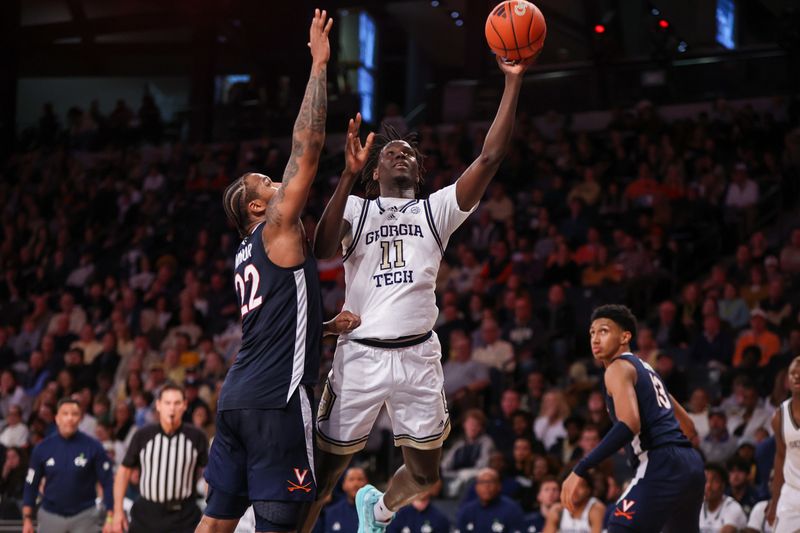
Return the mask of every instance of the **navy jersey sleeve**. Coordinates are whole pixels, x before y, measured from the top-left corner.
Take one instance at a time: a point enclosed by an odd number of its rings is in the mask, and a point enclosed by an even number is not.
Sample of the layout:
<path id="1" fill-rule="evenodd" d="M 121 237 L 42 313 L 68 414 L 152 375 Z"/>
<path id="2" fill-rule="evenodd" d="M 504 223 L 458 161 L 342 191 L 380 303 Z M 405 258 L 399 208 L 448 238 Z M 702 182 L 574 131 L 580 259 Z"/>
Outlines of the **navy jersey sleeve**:
<path id="1" fill-rule="evenodd" d="M 98 481 L 101 485 L 103 490 L 103 499 L 107 511 L 113 510 L 114 505 L 113 496 L 113 471 L 111 467 L 111 460 L 100 442 L 95 440 L 94 465 L 95 471 Z"/>
<path id="2" fill-rule="evenodd" d="M 42 458 L 44 455 L 41 449 L 42 445 L 38 445 L 33 450 L 25 481 L 23 501 L 24 505 L 34 507 L 37 499 L 39 486 L 43 472 Z"/>

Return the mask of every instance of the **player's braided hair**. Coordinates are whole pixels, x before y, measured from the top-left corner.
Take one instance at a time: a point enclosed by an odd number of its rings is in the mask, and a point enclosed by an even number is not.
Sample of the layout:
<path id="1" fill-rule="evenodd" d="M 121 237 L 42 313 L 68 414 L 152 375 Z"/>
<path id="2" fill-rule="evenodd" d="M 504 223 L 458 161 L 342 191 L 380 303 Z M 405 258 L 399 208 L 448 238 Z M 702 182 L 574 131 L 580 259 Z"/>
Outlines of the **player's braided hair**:
<path id="1" fill-rule="evenodd" d="M 606 318 L 614 322 L 620 326 L 623 331 L 630 331 L 632 339 L 636 337 L 637 331 L 637 321 L 632 311 L 627 306 L 616 304 L 608 304 L 597 307 L 593 312 L 591 316 L 591 322 L 601 318 Z"/>
<path id="2" fill-rule="evenodd" d="M 418 135 L 415 131 L 402 136 L 395 128 L 388 124 L 384 124 L 383 129 L 383 133 L 376 134 L 371 148 L 364 166 L 361 172 L 361 179 L 365 186 L 367 197 L 372 198 L 376 197 L 380 195 L 380 188 L 378 182 L 373 179 L 373 173 L 377 166 L 383 148 L 391 142 L 396 141 L 405 141 L 412 147 L 419 168 L 420 178 L 415 187 L 415 192 L 419 193 L 419 188 L 423 182 L 424 168 L 424 156 L 418 147 Z"/>
<path id="3" fill-rule="evenodd" d="M 247 188 L 246 178 L 252 173 L 246 173 L 228 185 L 223 194 L 223 206 L 227 217 L 236 227 L 240 237 L 243 238 L 247 236 L 248 232 L 247 228 L 249 220 L 247 209 L 247 203 L 253 199 L 253 192 Z"/>

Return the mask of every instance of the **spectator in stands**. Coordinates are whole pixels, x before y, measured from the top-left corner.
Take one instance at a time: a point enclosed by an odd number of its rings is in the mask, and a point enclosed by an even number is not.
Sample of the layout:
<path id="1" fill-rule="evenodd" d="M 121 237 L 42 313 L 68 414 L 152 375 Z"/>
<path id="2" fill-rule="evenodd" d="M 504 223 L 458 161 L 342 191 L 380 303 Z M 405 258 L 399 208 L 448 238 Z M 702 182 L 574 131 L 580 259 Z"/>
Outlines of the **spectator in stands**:
<path id="1" fill-rule="evenodd" d="M 553 446 L 548 449 L 548 453 L 552 456 L 556 457 L 562 464 L 566 464 L 581 457 L 583 452 L 580 449 L 580 441 L 585 422 L 580 416 L 569 416 L 564 420 L 565 436 L 558 438 Z"/>
<path id="2" fill-rule="evenodd" d="M 699 524 L 701 531 L 712 531 L 716 532 L 729 531 L 737 531 L 743 529 L 747 523 L 747 517 L 738 502 L 730 496 L 725 495 L 728 477 L 725 468 L 715 463 L 706 463 L 706 480 L 704 502 L 699 519 Z"/>
<path id="3" fill-rule="evenodd" d="M 689 338 L 685 327 L 677 317 L 677 306 L 671 301 L 667 300 L 660 303 L 658 309 L 658 318 L 651 325 L 656 342 L 660 348 L 665 349 L 683 348 L 688 347 L 688 342 Z"/>
<path id="4" fill-rule="evenodd" d="M 21 410 L 22 417 L 26 418 L 30 411 L 31 402 L 24 390 L 17 382 L 16 376 L 12 370 L 7 368 L 0 372 L 0 417 L 7 418 L 9 413 L 14 405 Z"/>
<path id="5" fill-rule="evenodd" d="M 750 275 L 749 282 L 744 284 L 740 292 L 742 299 L 744 299 L 749 309 L 753 309 L 757 307 L 760 302 L 768 296 L 768 287 L 766 283 L 764 270 L 758 265 L 753 265 L 750 269 Z"/>
<path id="6" fill-rule="evenodd" d="M 549 476 L 540 481 L 537 497 L 538 508 L 527 519 L 525 524 L 529 526 L 528 531 L 538 532 L 544 530 L 546 519 L 554 507 L 560 505 L 560 485 L 555 477 Z"/>
<path id="7" fill-rule="evenodd" d="M 586 287 L 597 287 L 606 285 L 619 283 L 622 278 L 622 271 L 617 265 L 609 261 L 609 253 L 607 247 L 602 245 L 597 248 L 596 254 L 589 264 L 584 268 L 581 275 L 582 285 Z"/>
<path id="8" fill-rule="evenodd" d="M 467 409 L 478 406 L 480 402 L 480 395 L 490 384 L 488 367 L 472 358 L 470 338 L 462 331 L 456 331 L 451 334 L 451 357 L 443 366 L 445 395 L 455 416 Z"/>
<path id="9" fill-rule="evenodd" d="M 738 439 L 731 435 L 728 430 L 727 420 L 727 416 L 724 410 L 719 408 L 714 408 L 709 411 L 708 418 L 708 423 L 709 429 L 708 434 L 700 443 L 700 447 L 705 457 L 707 462 L 724 464 L 734 455 L 738 447 Z"/>
<path id="10" fill-rule="evenodd" d="M 728 489 L 725 493 L 731 497 L 739 504 L 746 515 L 750 515 L 752 508 L 759 500 L 758 495 L 749 478 L 752 464 L 745 461 L 739 458 L 735 458 L 728 462 L 727 470 L 728 472 Z"/>
<path id="11" fill-rule="evenodd" d="M 18 448 L 7 448 L 5 451 L 5 456 L 0 477 L 0 519 L 17 521 L 22 518 L 21 510 L 27 465 L 27 461 L 26 456 L 22 450 Z"/>
<path id="12" fill-rule="evenodd" d="M 533 371 L 527 375 L 525 380 L 526 384 L 525 394 L 522 401 L 523 407 L 531 413 L 538 413 L 541 406 L 541 402 L 546 390 L 546 382 L 544 374 L 540 371 Z"/>
<path id="13" fill-rule="evenodd" d="M 514 303 L 513 318 L 504 324 L 503 329 L 503 338 L 511 343 L 516 353 L 528 352 L 532 354 L 538 348 L 544 337 L 544 329 L 542 325 L 533 313 L 533 305 L 529 296 L 524 295 L 515 298 Z"/>
<path id="14" fill-rule="evenodd" d="M 574 512 L 572 513 L 559 504 L 552 506 L 547 516 L 544 533 L 556 533 L 560 531 L 589 531 L 593 533 L 602 531 L 606 507 L 603 503 L 592 495 L 594 488 L 592 479 L 590 478 L 581 484 L 575 493 L 574 506 Z"/>
<path id="15" fill-rule="evenodd" d="M 446 516 L 435 506 L 431 504 L 432 492 L 431 490 L 412 501 L 410 505 L 405 506 L 399 510 L 392 521 L 387 528 L 387 533 L 407 533 L 411 532 L 440 533 L 450 533 L 450 522 Z"/>
<path id="16" fill-rule="evenodd" d="M 29 431 L 27 426 L 23 421 L 23 413 L 20 405 L 12 404 L 8 409 L 5 419 L 6 425 L 0 433 L 0 445 L 6 448 L 24 448 L 28 446 Z"/>
<path id="17" fill-rule="evenodd" d="M 771 411 L 763 406 L 756 386 L 752 380 L 745 380 L 742 385 L 738 396 L 739 408 L 729 419 L 727 424 L 730 434 L 739 440 L 740 444 L 746 441 L 757 442 L 757 434 L 759 430 L 766 430 L 770 435 L 772 431 L 770 422 L 771 416 Z"/>
<path id="18" fill-rule="evenodd" d="M 463 487 L 477 475 L 480 470 L 488 467 L 490 456 L 495 450 L 495 446 L 491 438 L 485 432 L 487 422 L 485 414 L 477 409 L 471 409 L 464 414 L 463 428 L 463 436 L 454 440 L 449 450 L 444 453 L 441 464 L 442 477 L 447 495 L 459 495 Z"/>
<path id="19" fill-rule="evenodd" d="M 768 296 L 759 303 L 759 308 L 765 311 L 768 327 L 774 331 L 785 334 L 792 322 L 793 307 L 786 297 L 784 291 L 784 284 L 782 279 L 778 278 L 770 281 L 768 285 Z"/>
<path id="20" fill-rule="evenodd" d="M 745 300 L 739 296 L 736 286 L 732 283 L 726 283 L 723 292 L 723 298 L 718 301 L 719 316 L 734 331 L 738 331 L 747 325 L 749 321 L 749 309 Z"/>
<path id="21" fill-rule="evenodd" d="M 367 475 L 363 468 L 355 467 L 350 467 L 343 476 L 342 487 L 345 497 L 338 502 L 328 506 L 325 511 L 323 533 L 336 533 L 350 531 L 356 531 L 358 528 L 358 518 L 355 506 L 355 498 L 357 491 L 368 483 Z"/>
<path id="22" fill-rule="evenodd" d="M 553 284 L 548 291 L 546 305 L 540 310 L 539 317 L 541 322 L 548 332 L 548 348 L 553 358 L 559 361 L 566 358 L 574 343 L 575 324 L 574 309 L 567 301 L 564 289 L 560 284 Z"/>
<path id="23" fill-rule="evenodd" d="M 501 531 L 521 531 L 523 526 L 523 511 L 519 504 L 506 496 L 501 495 L 501 483 L 499 473 L 491 468 L 485 468 L 478 471 L 475 488 L 479 500 L 467 503 L 459 509 L 456 528 L 460 531 L 491 531 L 499 529 Z"/>
<path id="24" fill-rule="evenodd" d="M 703 387 L 697 387 L 691 393 L 687 407 L 687 413 L 694 425 L 698 440 L 698 445 L 709 433 L 709 398 L 708 393 Z"/>
<path id="25" fill-rule="evenodd" d="M 790 276 L 796 276 L 800 275 L 800 228 L 794 228 L 791 233 L 790 241 L 784 245 L 780 252 L 780 265 L 781 271 Z"/>
<path id="26" fill-rule="evenodd" d="M 566 437 L 566 429 L 564 425 L 565 420 L 569 416 L 570 410 L 562 391 L 557 389 L 552 389 L 545 393 L 543 397 L 539 414 L 534 423 L 534 431 L 536 438 L 542 442 L 546 449 L 550 449 L 556 442 L 560 438 Z"/>
<path id="27" fill-rule="evenodd" d="M 755 345 L 759 347 L 761 351 L 761 357 L 757 364 L 762 367 L 768 364 L 771 358 L 780 352 L 780 340 L 778 336 L 767 329 L 767 316 L 764 310 L 755 307 L 751 312 L 750 324 L 751 329 L 744 331 L 737 340 L 733 360 L 733 366 L 737 367 L 743 363 L 743 352 L 748 346 Z"/>
<path id="28" fill-rule="evenodd" d="M 740 162 L 735 164 L 731 177 L 731 181 L 725 197 L 726 218 L 728 223 L 736 227 L 740 238 L 744 238 L 751 232 L 755 222 L 755 208 L 759 199 L 759 189 L 757 183 L 749 177 L 746 163 Z"/>
<path id="29" fill-rule="evenodd" d="M 496 223 L 504 223 L 508 220 L 512 219 L 514 215 L 514 204 L 506 193 L 505 188 L 502 183 L 495 182 L 490 185 L 490 189 L 487 200 L 482 204 L 482 209 L 487 211 L 491 220 Z"/>
<path id="30" fill-rule="evenodd" d="M 513 428 L 512 416 L 520 409 L 521 403 L 521 396 L 518 391 L 511 389 L 507 389 L 502 392 L 500 403 L 500 412 L 499 416 L 490 419 L 487 426 L 487 433 L 495 444 L 495 448 L 507 456 L 511 455 L 514 444 L 515 436 Z"/>
<path id="31" fill-rule="evenodd" d="M 500 336 L 500 329 L 496 320 L 491 317 L 487 317 L 482 320 L 480 332 L 483 342 L 483 346 L 474 349 L 472 355 L 472 359 L 504 374 L 513 372 L 516 366 L 516 362 L 514 356 L 514 350 L 512 344 L 504 340 Z"/>
<path id="32" fill-rule="evenodd" d="M 689 359 L 692 365 L 703 368 L 713 366 L 725 370 L 731 366 L 734 347 L 733 338 L 728 331 L 723 329 L 719 316 L 713 313 L 708 313 L 703 318 L 702 331 L 694 339 L 689 350 Z"/>

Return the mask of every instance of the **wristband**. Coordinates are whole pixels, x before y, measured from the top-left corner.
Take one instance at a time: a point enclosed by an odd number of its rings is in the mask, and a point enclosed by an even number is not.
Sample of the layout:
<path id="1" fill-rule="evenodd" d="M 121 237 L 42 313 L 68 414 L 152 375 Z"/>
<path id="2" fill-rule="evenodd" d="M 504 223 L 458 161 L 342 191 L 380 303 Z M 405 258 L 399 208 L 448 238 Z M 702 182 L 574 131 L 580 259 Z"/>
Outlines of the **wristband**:
<path id="1" fill-rule="evenodd" d="M 617 421 L 597 446 L 590 452 L 574 467 L 573 472 L 583 478 L 588 478 L 588 471 L 598 465 L 632 440 L 634 436 L 628 425 L 621 421 Z"/>
<path id="2" fill-rule="evenodd" d="M 105 521 L 107 525 L 113 523 L 113 516 L 112 514 L 108 514 Z"/>

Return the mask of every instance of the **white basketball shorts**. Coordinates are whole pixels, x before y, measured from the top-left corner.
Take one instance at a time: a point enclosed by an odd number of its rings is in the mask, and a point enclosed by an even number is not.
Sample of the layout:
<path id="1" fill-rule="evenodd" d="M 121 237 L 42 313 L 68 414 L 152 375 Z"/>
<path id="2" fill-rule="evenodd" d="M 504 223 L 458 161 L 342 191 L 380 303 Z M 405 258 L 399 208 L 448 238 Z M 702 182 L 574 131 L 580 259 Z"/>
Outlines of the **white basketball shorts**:
<path id="1" fill-rule="evenodd" d="M 776 512 L 776 522 L 772 530 L 776 533 L 797 533 L 800 529 L 800 491 L 785 483 L 783 484 Z"/>
<path id="2" fill-rule="evenodd" d="M 450 432 L 450 421 L 443 388 L 443 372 L 441 364 L 441 347 L 437 335 L 433 333 L 429 339 L 414 346 L 399 348 L 380 348 L 364 345 L 352 340 L 340 339 L 336 348 L 333 364 L 324 387 L 318 410 L 318 422 L 317 441 L 319 448 L 327 452 L 341 455 L 352 454 L 363 449 L 380 410 L 385 404 L 392 423 L 395 446 L 406 446 L 423 450 L 440 448 Z"/>

